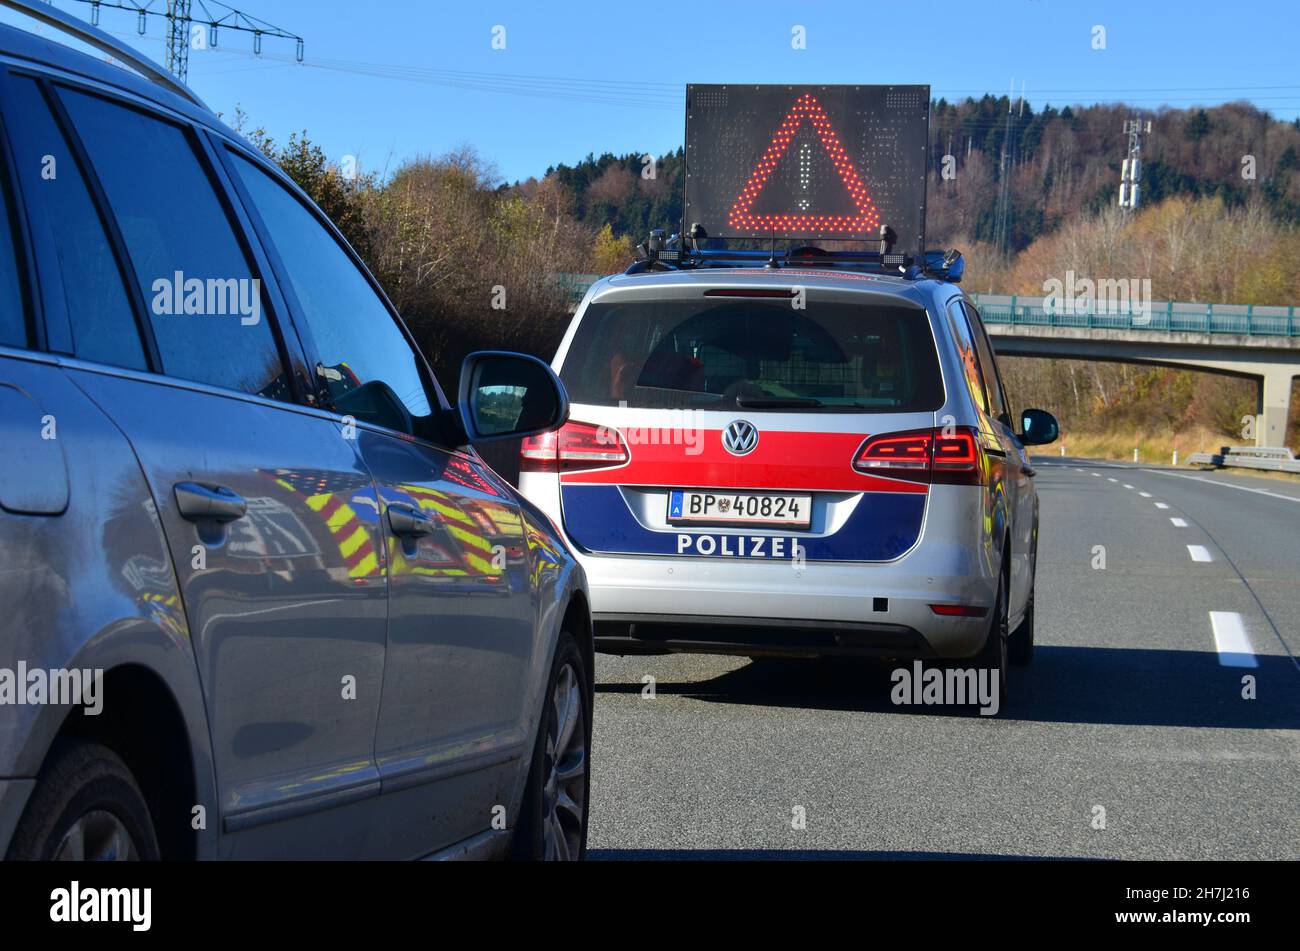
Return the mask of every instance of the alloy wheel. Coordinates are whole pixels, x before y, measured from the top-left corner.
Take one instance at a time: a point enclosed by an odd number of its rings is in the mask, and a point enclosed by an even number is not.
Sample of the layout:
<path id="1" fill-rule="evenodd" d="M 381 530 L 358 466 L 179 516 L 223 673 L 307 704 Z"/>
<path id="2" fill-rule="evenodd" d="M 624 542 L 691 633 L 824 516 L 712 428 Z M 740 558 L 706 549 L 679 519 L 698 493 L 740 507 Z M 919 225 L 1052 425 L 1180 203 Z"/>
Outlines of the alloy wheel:
<path id="1" fill-rule="evenodd" d="M 138 861 L 139 857 L 134 841 L 122 821 L 114 814 L 105 810 L 92 810 L 80 816 L 64 834 L 52 857 L 56 861 Z"/>
<path id="2" fill-rule="evenodd" d="M 586 776 L 588 767 L 587 740 L 583 699 L 578 672 L 572 664 L 566 663 L 558 674 L 549 703 L 545 757 L 545 784 L 543 792 L 543 843 L 545 860 L 575 860 L 580 857 L 587 790 Z"/>

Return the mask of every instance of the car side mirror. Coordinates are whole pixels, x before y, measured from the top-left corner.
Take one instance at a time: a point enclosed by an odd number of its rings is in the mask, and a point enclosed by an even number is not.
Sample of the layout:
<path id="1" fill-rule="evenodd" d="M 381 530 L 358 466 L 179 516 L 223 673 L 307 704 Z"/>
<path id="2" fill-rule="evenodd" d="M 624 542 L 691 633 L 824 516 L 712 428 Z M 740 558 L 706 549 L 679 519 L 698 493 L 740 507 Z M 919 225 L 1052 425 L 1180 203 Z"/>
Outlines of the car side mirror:
<path id="1" fill-rule="evenodd" d="M 1053 443 L 1059 436 L 1059 425 L 1055 417 L 1049 412 L 1038 409 L 1027 409 L 1022 412 L 1022 432 L 1018 437 L 1023 445 L 1043 445 Z"/>
<path id="2" fill-rule="evenodd" d="M 458 404 L 459 417 L 468 443 L 483 443 L 533 435 L 556 429 L 568 420 L 569 402 L 565 388 L 548 364 L 532 356 L 504 351 L 478 351 L 466 357 L 461 367 Z"/>

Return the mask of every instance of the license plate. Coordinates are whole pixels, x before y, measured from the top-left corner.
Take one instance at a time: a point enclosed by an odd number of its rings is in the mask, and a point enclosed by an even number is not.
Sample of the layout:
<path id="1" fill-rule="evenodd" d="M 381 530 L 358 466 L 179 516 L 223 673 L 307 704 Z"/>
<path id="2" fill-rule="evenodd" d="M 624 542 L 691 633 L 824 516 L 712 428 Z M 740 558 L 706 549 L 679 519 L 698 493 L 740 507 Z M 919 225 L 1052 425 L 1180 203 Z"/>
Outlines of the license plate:
<path id="1" fill-rule="evenodd" d="M 809 528 L 811 524 L 811 495 L 677 490 L 671 490 L 669 494 L 667 521 L 672 524 L 692 523 L 718 525 L 768 525 L 788 527 Z"/>

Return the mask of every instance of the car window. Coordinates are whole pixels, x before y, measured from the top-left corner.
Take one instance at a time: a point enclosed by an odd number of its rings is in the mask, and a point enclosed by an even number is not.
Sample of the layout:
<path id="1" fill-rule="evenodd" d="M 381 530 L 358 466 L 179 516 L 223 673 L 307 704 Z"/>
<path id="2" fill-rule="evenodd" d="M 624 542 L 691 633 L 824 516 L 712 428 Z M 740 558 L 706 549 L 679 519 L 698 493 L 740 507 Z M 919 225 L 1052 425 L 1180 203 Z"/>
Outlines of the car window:
<path id="1" fill-rule="evenodd" d="M 20 280 L 17 253 L 10 214 L 10 204 L 7 193 L 7 169 L 0 163 L 0 345 L 15 347 L 25 347 L 29 345 L 23 295 Z"/>
<path id="2" fill-rule="evenodd" d="M 61 94 L 124 239 L 149 315 L 166 375 L 277 399 L 290 399 L 287 377 L 263 303 L 262 289 L 236 236 L 232 223 L 186 131 L 170 122 L 85 93 L 64 89 Z"/>
<path id="3" fill-rule="evenodd" d="M 18 172 L 26 194 L 36 196 L 36 208 L 49 221 L 77 358 L 133 369 L 148 368 L 133 309 L 101 218 L 92 200 L 83 175 L 36 82 L 28 77 L 11 77 L 12 100 L 19 119 L 8 124 L 16 155 L 27 159 L 18 161 Z"/>
<path id="4" fill-rule="evenodd" d="M 809 301 L 799 310 L 788 302 L 747 298 L 741 299 L 657 301 L 591 304 L 584 313 L 562 367 L 561 378 L 574 402 L 647 408 L 770 407 L 787 411 L 887 412 L 933 410 L 942 404 L 943 389 L 933 338 L 925 312 L 915 307 L 863 305 Z"/>
<path id="5" fill-rule="evenodd" d="M 978 314 L 967 302 L 964 307 L 975 342 L 984 381 L 987 389 L 990 406 L 990 414 L 995 418 L 1001 418 L 1007 414 L 1006 400 L 992 347 Z"/>
<path id="6" fill-rule="evenodd" d="M 961 360 L 965 381 L 973 401 L 978 409 L 987 414 L 989 410 L 989 403 L 978 353 L 973 334 L 960 300 L 954 299 L 950 304 L 948 310 L 949 325 Z"/>
<path id="7" fill-rule="evenodd" d="M 430 395 L 416 355 L 380 297 L 337 240 L 293 194 L 250 161 L 231 150 L 236 169 L 284 265 L 316 349 L 317 371 L 339 413 L 408 433 L 412 428 L 410 417 L 428 417 L 437 398 Z"/>

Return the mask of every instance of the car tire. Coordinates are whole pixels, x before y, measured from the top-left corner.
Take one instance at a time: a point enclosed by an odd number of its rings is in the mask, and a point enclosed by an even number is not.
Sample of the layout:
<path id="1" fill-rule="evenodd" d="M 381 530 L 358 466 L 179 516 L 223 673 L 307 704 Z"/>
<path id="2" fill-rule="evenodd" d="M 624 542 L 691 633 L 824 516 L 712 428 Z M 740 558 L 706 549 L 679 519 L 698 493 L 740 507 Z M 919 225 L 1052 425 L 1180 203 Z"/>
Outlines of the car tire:
<path id="1" fill-rule="evenodd" d="M 560 634 L 545 693 L 519 821 L 512 839 L 512 858 L 527 860 L 580 860 L 585 858 L 589 807 L 591 721 L 591 691 L 583 657 L 573 636 L 566 631 Z"/>
<path id="2" fill-rule="evenodd" d="M 1024 615 L 1021 622 L 1011 634 L 1008 641 L 1008 655 L 1009 663 L 1014 666 L 1026 666 L 1030 664 L 1033 658 L 1034 650 L 1034 592 L 1032 586 Z"/>
<path id="3" fill-rule="evenodd" d="M 99 743 L 80 739 L 57 741 L 38 776 L 37 783 L 15 831 L 7 856 L 9 860 L 72 860 L 101 861 L 158 860 L 159 852 L 155 830 L 143 795 L 126 764 L 109 748 Z"/>
<path id="4" fill-rule="evenodd" d="M 1008 606 L 1008 571 L 1004 568 L 999 577 L 997 597 L 990 620 L 989 630 L 983 647 L 975 659 L 976 667 L 997 675 L 999 703 L 999 710 L 1005 705 L 1008 697 L 1007 674 L 1009 663 Z"/>

